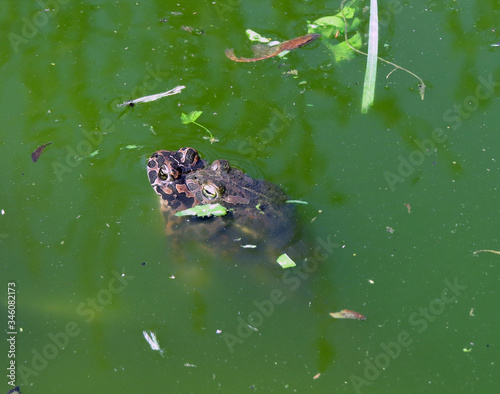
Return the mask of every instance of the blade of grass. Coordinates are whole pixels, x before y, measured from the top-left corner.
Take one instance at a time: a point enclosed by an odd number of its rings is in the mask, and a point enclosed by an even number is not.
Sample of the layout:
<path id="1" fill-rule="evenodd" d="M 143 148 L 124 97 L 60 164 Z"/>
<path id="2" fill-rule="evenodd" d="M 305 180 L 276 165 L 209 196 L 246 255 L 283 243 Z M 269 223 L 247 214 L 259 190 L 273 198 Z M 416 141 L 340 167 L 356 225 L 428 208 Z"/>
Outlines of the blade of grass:
<path id="1" fill-rule="evenodd" d="M 378 51 L 378 9 L 377 0 L 370 0 L 370 11 L 369 32 L 368 51 L 364 85 L 362 100 L 362 107 L 361 109 L 362 113 L 367 113 L 369 107 L 373 104 L 375 88 Z"/>
<path id="2" fill-rule="evenodd" d="M 402 67 L 392 62 L 386 60 L 382 58 L 378 57 L 378 60 L 382 61 L 395 67 L 386 77 L 387 79 L 397 68 L 408 73 L 418 79 L 420 83 L 418 86 L 420 95 L 422 100 L 424 99 L 425 90 L 426 86 L 421 78 L 417 75 L 409 70 Z M 344 21 L 344 25 L 346 26 L 344 33 L 345 41 L 350 48 L 354 51 L 363 55 L 367 56 L 367 54 L 353 47 L 349 42 L 347 35 L 347 22 L 346 17 L 344 13 L 344 5 L 348 0 L 342 0 L 341 7 L 341 13 Z M 352 0 L 353 2 L 358 0 Z"/>

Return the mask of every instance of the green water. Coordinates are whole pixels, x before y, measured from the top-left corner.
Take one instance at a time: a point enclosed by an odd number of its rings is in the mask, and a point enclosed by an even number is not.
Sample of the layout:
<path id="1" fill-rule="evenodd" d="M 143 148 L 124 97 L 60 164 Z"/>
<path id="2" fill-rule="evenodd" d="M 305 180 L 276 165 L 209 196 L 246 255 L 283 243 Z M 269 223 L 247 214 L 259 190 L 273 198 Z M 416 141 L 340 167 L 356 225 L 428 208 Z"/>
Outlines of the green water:
<path id="1" fill-rule="evenodd" d="M 320 40 L 289 54 L 286 59 L 237 64 L 224 57 L 225 48 L 234 48 L 238 57 L 250 54 L 244 31 L 249 28 L 282 41 L 307 33 L 306 21 L 337 12 L 339 2 L 200 1 L 180 2 L 61 1 L 57 3 L 5 2 L 0 6 L 2 38 L 0 45 L 2 132 L 0 216 L 2 327 L 8 340 L 7 299 L 8 282 L 16 282 L 16 382 L 24 393 L 241 393 L 245 392 L 490 393 L 500 384 L 498 356 L 499 255 L 473 252 L 484 249 L 498 250 L 500 137 L 498 133 L 500 77 L 498 24 L 500 7 L 496 1 L 409 2 L 381 4 L 380 55 L 419 74 L 427 86 L 425 101 L 419 98 L 417 80 L 400 70 L 385 78 L 393 67 L 379 63 L 374 107 L 365 115 L 359 113 L 366 60 L 362 55 L 337 65 Z M 252 175 L 281 185 L 292 198 L 306 200 L 310 205 L 298 206 L 299 224 L 312 256 L 325 260 L 283 278 L 280 272 L 243 267 L 195 248 L 181 255 L 170 253 L 156 194 L 150 188 L 145 169 L 146 159 L 154 150 L 194 146 L 206 160 L 227 159 Z M 181 94 L 131 108 L 116 108 L 116 104 L 142 96 L 164 92 L 179 85 L 187 86 Z M 211 145 L 201 128 L 180 123 L 180 113 L 204 110 L 199 120 L 221 141 Z M 333 320 L 327 313 L 349 308 L 367 316 L 367 321 Z M 4 337 L 0 351 L 3 371 L 2 391 L 7 392 L 8 343 Z M 163 354 L 150 348 L 142 332 L 155 332 Z M 31 162 L 31 152 L 50 141 L 37 163 Z M 298 79 L 282 74 L 297 69 Z M 366 34 L 368 13 L 360 29 Z"/>

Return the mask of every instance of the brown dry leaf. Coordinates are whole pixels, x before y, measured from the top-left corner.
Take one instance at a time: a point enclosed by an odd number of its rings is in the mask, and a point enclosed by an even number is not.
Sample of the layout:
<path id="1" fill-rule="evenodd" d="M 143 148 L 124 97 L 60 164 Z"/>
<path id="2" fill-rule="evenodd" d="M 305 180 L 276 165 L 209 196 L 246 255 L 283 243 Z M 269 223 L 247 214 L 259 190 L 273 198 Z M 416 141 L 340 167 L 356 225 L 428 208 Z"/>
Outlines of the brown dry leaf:
<path id="1" fill-rule="evenodd" d="M 339 312 L 330 313 L 330 316 L 337 319 L 351 319 L 366 320 L 365 316 L 357 312 L 345 309 L 344 309 Z"/>
<path id="2" fill-rule="evenodd" d="M 35 162 L 38 160 L 42 152 L 45 148 L 47 146 L 51 144 L 52 142 L 52 141 L 38 147 L 31 155 L 32 161 Z"/>
<path id="3" fill-rule="evenodd" d="M 253 62 L 270 58 L 279 54 L 284 51 L 290 51 L 297 48 L 304 46 L 315 40 L 321 36 L 320 34 L 308 34 L 306 35 L 289 40 L 282 43 L 280 45 L 271 47 L 267 45 L 256 45 L 252 47 L 255 57 L 251 58 L 237 57 L 235 56 L 234 49 L 225 49 L 225 55 L 231 60 L 238 62 Z"/>

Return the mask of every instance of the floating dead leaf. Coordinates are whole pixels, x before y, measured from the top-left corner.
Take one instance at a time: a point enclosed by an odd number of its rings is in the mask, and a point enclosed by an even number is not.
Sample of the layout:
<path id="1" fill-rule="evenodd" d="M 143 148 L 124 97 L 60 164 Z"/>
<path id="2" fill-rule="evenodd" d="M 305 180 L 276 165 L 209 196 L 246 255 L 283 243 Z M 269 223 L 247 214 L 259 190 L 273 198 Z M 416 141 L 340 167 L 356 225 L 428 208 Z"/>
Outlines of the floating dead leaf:
<path id="1" fill-rule="evenodd" d="M 406 207 L 408 211 L 409 214 L 411 211 L 411 205 L 407 203 L 403 205 L 407 206 Z"/>
<path id="2" fill-rule="evenodd" d="M 253 62 L 270 58 L 275 56 L 285 51 L 290 51 L 297 48 L 304 46 L 315 40 L 321 36 L 320 34 L 308 34 L 284 42 L 279 45 L 275 46 L 270 46 L 266 44 L 259 44 L 252 47 L 252 49 L 254 56 L 253 58 L 236 57 L 233 49 L 226 49 L 225 54 L 229 59 L 238 62 Z"/>
<path id="3" fill-rule="evenodd" d="M 313 378 L 314 380 L 318 379 L 321 375 L 321 373 L 317 373 Z"/>
<path id="4" fill-rule="evenodd" d="M 351 319 L 366 320 L 365 316 L 357 312 L 345 309 L 344 309 L 339 312 L 330 313 L 330 316 L 337 319 Z"/>
<path id="5" fill-rule="evenodd" d="M 477 254 L 483 252 L 493 253 L 496 254 L 500 254 L 500 251 L 490 250 L 477 250 L 479 251 L 474 251 L 473 254 Z"/>
<path id="6" fill-rule="evenodd" d="M 45 148 L 47 146 L 51 144 L 52 142 L 52 141 L 38 147 L 31 155 L 32 161 L 35 162 L 38 160 L 42 152 Z"/>
<path id="7" fill-rule="evenodd" d="M 393 234 L 395 230 L 391 227 L 390 226 L 386 226 L 386 230 L 391 234 Z"/>
<path id="8" fill-rule="evenodd" d="M 470 316 L 474 317 L 475 316 L 474 313 L 474 309 L 476 308 L 471 308 L 469 314 Z"/>

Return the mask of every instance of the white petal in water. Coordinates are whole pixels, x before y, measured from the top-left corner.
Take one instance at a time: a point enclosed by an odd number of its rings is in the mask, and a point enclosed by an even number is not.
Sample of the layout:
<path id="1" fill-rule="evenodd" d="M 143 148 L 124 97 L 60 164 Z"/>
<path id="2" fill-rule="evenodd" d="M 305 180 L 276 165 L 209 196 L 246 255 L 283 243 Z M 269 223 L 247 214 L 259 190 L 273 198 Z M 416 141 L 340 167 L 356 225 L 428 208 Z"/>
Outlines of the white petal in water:
<path id="1" fill-rule="evenodd" d="M 258 246 L 256 245 L 251 244 L 248 244 L 244 245 L 240 245 L 240 247 L 245 248 L 255 248 Z"/>
<path id="2" fill-rule="evenodd" d="M 149 344 L 152 350 L 154 350 L 159 351 L 162 356 L 163 356 L 164 350 L 160 348 L 160 346 L 155 333 L 151 331 L 143 331 L 143 333 L 144 337 Z"/>

